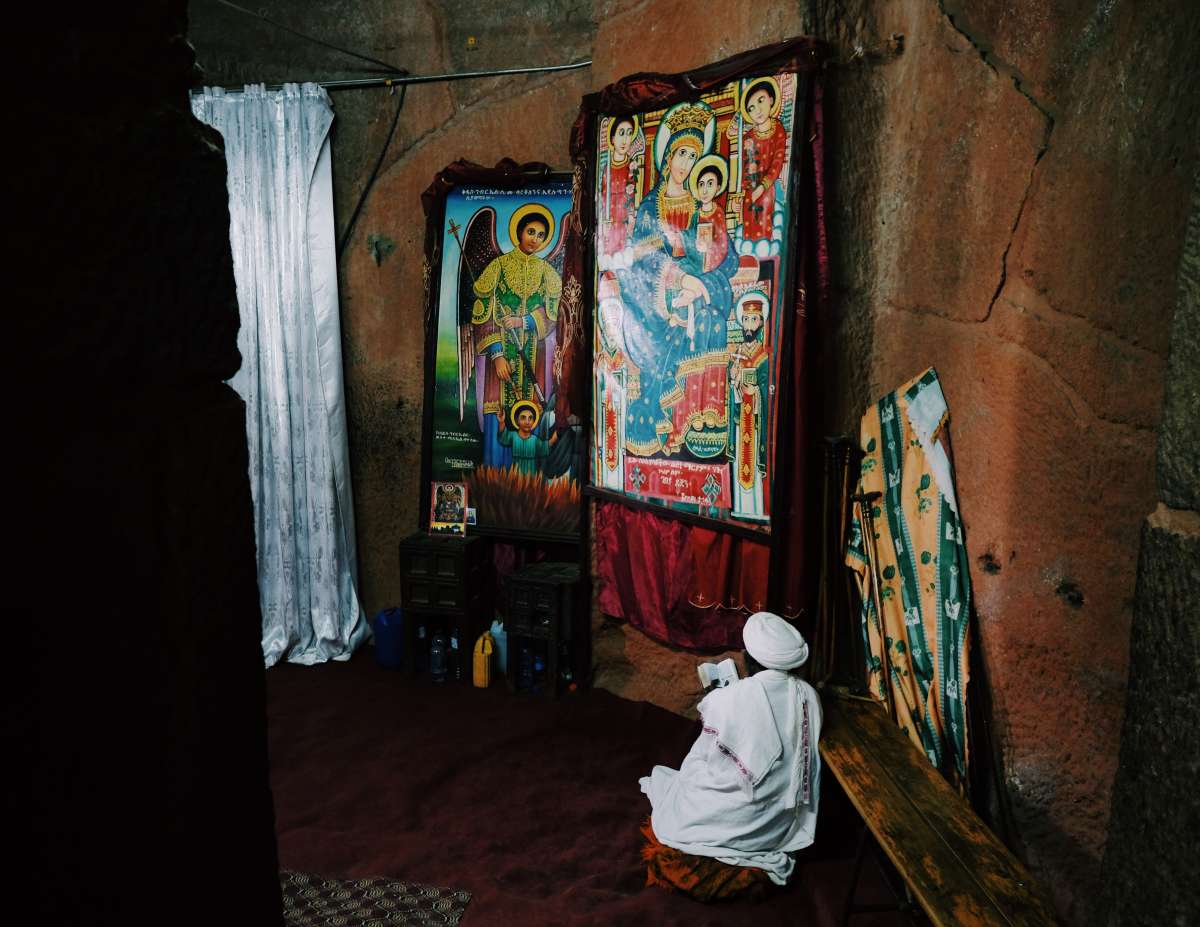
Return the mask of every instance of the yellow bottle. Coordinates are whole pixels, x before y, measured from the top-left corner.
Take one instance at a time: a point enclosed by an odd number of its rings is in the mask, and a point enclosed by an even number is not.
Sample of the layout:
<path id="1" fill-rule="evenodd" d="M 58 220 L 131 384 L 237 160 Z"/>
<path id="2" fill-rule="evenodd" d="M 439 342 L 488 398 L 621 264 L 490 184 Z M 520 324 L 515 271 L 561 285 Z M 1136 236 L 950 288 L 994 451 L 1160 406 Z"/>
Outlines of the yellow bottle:
<path id="1" fill-rule="evenodd" d="M 485 631 L 476 641 L 473 653 L 473 683 L 475 687 L 486 688 L 490 685 L 492 656 L 494 643 L 490 632 Z"/>

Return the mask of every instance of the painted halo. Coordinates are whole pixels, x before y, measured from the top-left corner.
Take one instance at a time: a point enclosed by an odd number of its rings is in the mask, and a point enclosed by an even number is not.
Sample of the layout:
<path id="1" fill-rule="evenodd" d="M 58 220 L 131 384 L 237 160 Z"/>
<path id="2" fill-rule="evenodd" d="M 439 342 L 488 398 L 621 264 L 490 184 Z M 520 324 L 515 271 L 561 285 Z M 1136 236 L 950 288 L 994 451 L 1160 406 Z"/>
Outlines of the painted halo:
<path id="1" fill-rule="evenodd" d="M 746 89 L 742 96 L 739 109 L 742 116 L 748 124 L 752 125 L 753 121 L 746 110 L 746 106 L 752 94 L 765 85 L 769 86 L 773 94 L 773 103 L 770 115 L 777 118 L 781 110 L 783 101 L 780 85 L 774 77 L 765 76 L 751 79 Z"/>
<path id="2" fill-rule="evenodd" d="M 769 300 L 765 294 L 758 290 L 751 290 L 743 295 L 738 301 L 735 307 L 734 317 L 738 320 L 740 325 L 742 321 L 742 308 L 744 304 L 754 301 L 761 302 L 763 308 L 761 313 L 765 325 L 769 314 L 770 308 L 770 304 Z"/>
<path id="3" fill-rule="evenodd" d="M 554 218 L 550 210 L 545 206 L 539 203 L 527 203 L 514 210 L 509 223 L 509 235 L 513 246 L 519 249 L 518 226 L 522 219 L 531 214 L 535 214 L 544 219 L 547 227 L 547 231 L 544 243 L 540 250 L 544 250 L 551 245 L 554 237 L 555 225 Z"/>
<path id="4" fill-rule="evenodd" d="M 632 123 L 633 129 L 631 137 L 631 146 L 633 141 L 637 136 L 640 129 L 640 120 L 638 115 L 634 114 L 611 117 L 607 131 L 607 141 L 609 150 L 613 150 L 613 134 L 617 125 L 622 122 L 628 121 Z"/>
<path id="5" fill-rule="evenodd" d="M 700 198 L 697 187 L 701 173 L 710 168 L 716 168 L 720 178 L 719 185 L 714 197 L 719 196 L 726 191 L 728 184 L 728 176 L 729 172 L 727 163 L 721 155 L 715 154 L 709 154 L 697 161 L 693 168 L 688 180 L 688 188 L 693 195 L 699 202 Z"/>
<path id="6" fill-rule="evenodd" d="M 515 428 L 518 412 L 528 409 L 533 412 L 534 420 L 531 427 L 536 429 L 541 417 L 541 408 L 538 403 L 531 399 L 522 399 L 513 403 L 509 411 L 509 419 L 513 428 Z"/>
<path id="7" fill-rule="evenodd" d="M 704 128 L 701 156 L 709 154 L 713 149 L 716 131 L 716 118 L 710 106 L 702 101 L 679 103 L 666 111 L 660 120 L 655 134 L 654 151 L 656 167 L 661 167 L 668 143 L 672 132 L 664 130 L 676 110 L 686 107 L 700 108 L 709 111 L 709 119 Z"/>

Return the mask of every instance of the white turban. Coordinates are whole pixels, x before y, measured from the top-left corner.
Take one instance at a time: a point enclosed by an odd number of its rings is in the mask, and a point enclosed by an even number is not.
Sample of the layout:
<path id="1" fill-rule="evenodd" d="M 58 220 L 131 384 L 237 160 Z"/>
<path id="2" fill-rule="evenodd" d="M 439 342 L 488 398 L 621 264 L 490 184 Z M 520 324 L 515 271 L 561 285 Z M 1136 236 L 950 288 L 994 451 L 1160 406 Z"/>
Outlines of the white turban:
<path id="1" fill-rule="evenodd" d="M 743 630 L 743 639 L 745 648 L 752 658 L 764 667 L 777 670 L 790 670 L 800 667 L 808 658 L 808 646 L 800 633 L 780 616 L 767 612 L 757 612 L 748 619 Z"/>

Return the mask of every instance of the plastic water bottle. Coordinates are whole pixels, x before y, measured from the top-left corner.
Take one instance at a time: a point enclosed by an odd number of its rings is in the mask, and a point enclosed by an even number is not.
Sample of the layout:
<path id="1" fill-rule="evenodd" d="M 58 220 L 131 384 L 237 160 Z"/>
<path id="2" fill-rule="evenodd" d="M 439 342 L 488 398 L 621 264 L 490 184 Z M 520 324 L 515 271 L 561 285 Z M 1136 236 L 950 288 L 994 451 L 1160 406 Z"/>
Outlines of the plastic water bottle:
<path id="1" fill-rule="evenodd" d="M 564 642 L 559 646 L 559 680 L 562 686 L 570 691 L 574 691 L 573 678 L 570 649 L 568 643 Z"/>
<path id="2" fill-rule="evenodd" d="M 447 671 L 447 660 L 448 642 L 446 636 L 440 632 L 433 635 L 430 647 L 430 673 L 434 682 L 445 682 Z"/>
<path id="3" fill-rule="evenodd" d="M 535 652 L 533 660 L 533 692 L 540 692 L 545 682 L 545 662 L 540 652 Z"/>
<path id="4" fill-rule="evenodd" d="M 461 681 L 463 677 L 462 656 L 461 650 L 459 644 L 459 633 L 457 627 L 452 631 L 449 643 L 449 647 L 450 673 L 455 681 Z"/>
<path id="5" fill-rule="evenodd" d="M 493 641 L 496 668 L 502 674 L 508 674 L 507 649 L 507 638 L 506 631 L 502 622 L 498 620 L 493 620 L 490 630 Z"/>
<path id="6" fill-rule="evenodd" d="M 521 690 L 529 691 L 533 689 L 534 683 L 534 659 L 533 654 L 528 646 L 522 646 L 519 653 L 517 688 Z"/>

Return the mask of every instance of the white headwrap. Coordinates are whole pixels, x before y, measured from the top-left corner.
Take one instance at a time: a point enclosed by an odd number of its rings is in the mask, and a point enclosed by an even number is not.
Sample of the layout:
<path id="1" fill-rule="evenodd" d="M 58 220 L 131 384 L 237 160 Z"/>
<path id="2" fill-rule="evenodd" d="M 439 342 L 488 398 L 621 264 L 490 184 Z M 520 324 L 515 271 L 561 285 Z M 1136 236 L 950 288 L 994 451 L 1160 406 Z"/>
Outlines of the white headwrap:
<path id="1" fill-rule="evenodd" d="M 743 630 L 744 645 L 751 657 L 765 668 L 785 671 L 797 668 L 808 659 L 808 647 L 801 634 L 781 617 L 770 612 L 757 612 L 748 619 Z"/>

